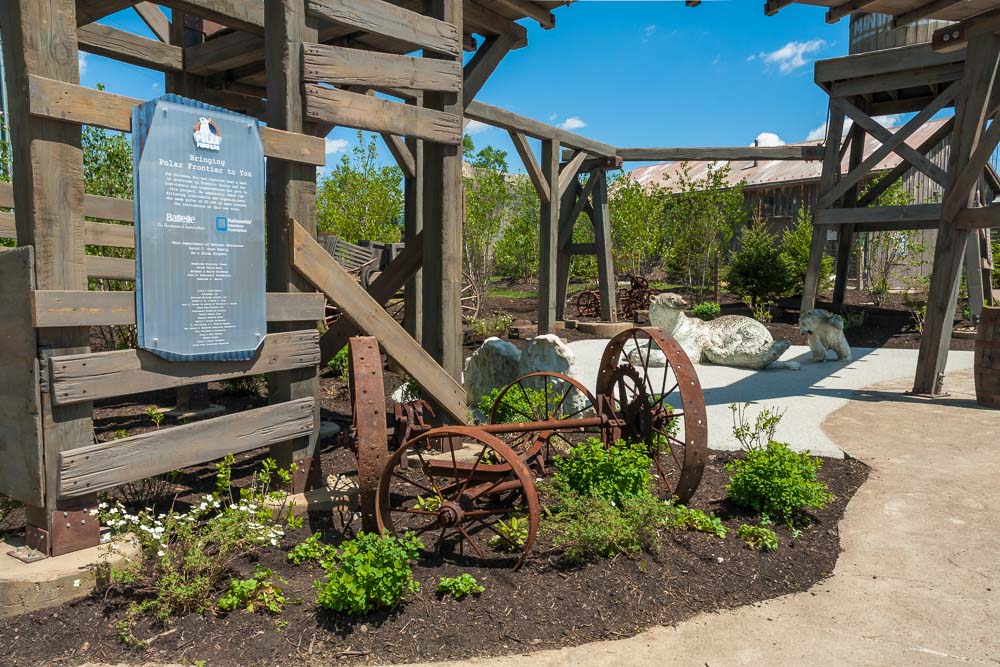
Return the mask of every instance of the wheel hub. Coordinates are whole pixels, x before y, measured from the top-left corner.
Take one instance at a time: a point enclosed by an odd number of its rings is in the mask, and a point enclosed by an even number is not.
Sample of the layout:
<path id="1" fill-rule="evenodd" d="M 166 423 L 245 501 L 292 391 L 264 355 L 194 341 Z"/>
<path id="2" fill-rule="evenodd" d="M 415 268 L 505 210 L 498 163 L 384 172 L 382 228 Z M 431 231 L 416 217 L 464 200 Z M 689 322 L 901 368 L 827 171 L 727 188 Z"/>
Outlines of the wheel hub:
<path id="1" fill-rule="evenodd" d="M 459 504 L 452 501 L 445 502 L 438 514 L 440 523 L 444 526 L 452 526 L 460 524 L 464 517 L 464 512 L 462 508 Z"/>

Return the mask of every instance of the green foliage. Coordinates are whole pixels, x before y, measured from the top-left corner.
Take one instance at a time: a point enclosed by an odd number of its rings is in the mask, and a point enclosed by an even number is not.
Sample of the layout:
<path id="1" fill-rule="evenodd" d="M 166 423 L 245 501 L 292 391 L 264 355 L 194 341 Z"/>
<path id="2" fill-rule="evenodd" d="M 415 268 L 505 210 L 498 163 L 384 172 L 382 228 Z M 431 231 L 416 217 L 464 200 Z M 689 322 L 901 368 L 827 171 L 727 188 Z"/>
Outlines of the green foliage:
<path id="1" fill-rule="evenodd" d="M 477 596 L 486 590 L 474 577 L 467 573 L 464 573 L 458 577 L 443 577 L 439 582 L 437 589 L 437 593 L 443 596 L 450 595 L 456 600 L 460 600 L 470 595 Z"/>
<path id="2" fill-rule="evenodd" d="M 507 219 L 495 248 L 496 275 L 526 281 L 537 277 L 540 249 L 540 201 L 536 190 L 528 177 L 522 175 L 510 177 L 509 184 L 511 198 L 507 211 Z"/>
<path id="3" fill-rule="evenodd" d="M 1000 262 L 1000 231 L 995 229 L 991 231 L 993 237 L 991 240 L 992 256 L 995 265 Z M 995 289 L 1000 289 L 1000 269 L 994 268 L 992 275 L 992 287 Z"/>
<path id="4" fill-rule="evenodd" d="M 261 375 L 251 375 L 224 381 L 223 385 L 226 393 L 239 396 L 261 396 L 267 385 L 265 376 Z"/>
<path id="5" fill-rule="evenodd" d="M 842 317 L 844 321 L 844 329 L 848 330 L 861 327 L 865 323 L 867 315 L 865 311 L 856 309 L 849 309 L 845 308 L 842 313 Z"/>
<path id="6" fill-rule="evenodd" d="M 116 535 L 131 534 L 138 543 L 140 557 L 111 570 L 111 585 L 148 596 L 137 608 L 137 613 L 149 613 L 161 618 L 211 610 L 215 607 L 219 588 L 226 580 L 235 561 L 249 556 L 268 546 L 277 546 L 284 533 L 284 527 L 294 525 L 289 516 L 286 494 L 273 488 L 290 482 L 292 471 L 280 470 L 274 460 L 266 460 L 252 478 L 249 485 L 233 495 L 230 485 L 232 456 L 220 463 L 216 494 L 207 495 L 187 512 L 169 511 L 158 515 L 150 508 L 131 515 L 120 503 L 113 506 L 101 503 L 98 510 L 99 519 Z"/>
<path id="7" fill-rule="evenodd" d="M 733 403 L 728 406 L 732 414 L 733 424 L 733 433 L 743 450 L 749 452 L 763 449 L 773 439 L 778 426 L 784 415 L 784 411 L 779 412 L 769 408 L 762 409 L 751 424 L 746 414 L 751 404 L 741 404 Z"/>
<path id="8" fill-rule="evenodd" d="M 367 137 L 360 130 L 357 134 L 357 143 L 350 153 L 343 155 L 338 165 L 319 182 L 317 190 L 317 221 L 319 230 L 333 233 L 353 243 L 363 240 L 390 243 L 400 241 L 402 229 L 401 223 L 403 212 L 402 172 L 397 166 L 378 166 L 378 140 L 374 134 Z"/>
<path id="9" fill-rule="evenodd" d="M 711 534 L 724 539 L 728 532 L 721 520 L 712 513 L 706 514 L 703 510 L 690 508 L 679 504 L 670 504 L 664 524 L 671 528 L 683 528 Z"/>
<path id="10" fill-rule="evenodd" d="M 586 442 L 573 446 L 566 457 L 555 456 L 553 486 L 567 489 L 586 497 L 602 498 L 611 502 L 612 506 L 622 506 L 625 499 L 648 494 L 652 478 L 650 470 L 652 463 L 643 445 L 618 442 L 612 447 L 606 447 L 598 438 L 590 438 Z"/>
<path id="11" fill-rule="evenodd" d="M 506 152 L 487 146 L 467 158 L 471 165 L 471 175 L 463 178 L 465 194 L 465 222 L 463 230 L 463 266 L 466 277 L 477 289 L 480 294 L 486 294 L 490 281 L 494 276 L 496 261 L 496 251 L 512 197 L 506 174 L 507 168 Z M 475 150 L 469 139 L 470 150 Z"/>
<path id="12" fill-rule="evenodd" d="M 739 249 L 733 254 L 727 274 L 728 285 L 731 291 L 749 302 L 753 309 L 789 292 L 793 286 L 791 279 L 792 272 L 784 256 L 777 246 L 775 236 L 769 232 L 764 224 L 757 223 L 747 227 L 742 237 Z"/>
<path id="13" fill-rule="evenodd" d="M 773 530 L 760 526 L 755 526 L 748 524 L 742 524 L 737 531 L 737 535 L 745 541 L 749 548 L 756 550 L 776 552 L 779 547 L 778 537 Z"/>
<path id="14" fill-rule="evenodd" d="M 506 313 L 497 311 L 492 316 L 485 318 L 473 318 L 469 319 L 468 324 L 470 331 L 478 338 L 500 337 L 501 338 L 508 336 L 514 321 L 513 317 Z"/>
<path id="15" fill-rule="evenodd" d="M 497 407 L 494 419 L 494 423 L 520 423 L 537 420 L 548 413 L 546 406 L 546 396 L 544 391 L 526 387 L 522 388 L 514 387 L 507 392 Z M 485 416 L 489 415 L 501 392 L 502 388 L 496 388 L 488 394 L 482 397 L 477 406 L 480 413 Z"/>
<path id="16" fill-rule="evenodd" d="M 616 177 L 609 185 L 609 209 L 611 221 L 612 251 L 614 265 L 619 274 L 646 275 L 665 261 L 669 247 L 669 236 L 665 233 L 666 205 L 669 194 L 665 189 L 655 184 L 641 184 L 627 173 Z M 578 239 L 574 237 L 575 242 L 593 241 L 591 229 L 591 239 Z"/>
<path id="17" fill-rule="evenodd" d="M 357 537 L 342 544 L 340 551 L 323 564 L 327 571 L 326 580 L 314 582 L 318 592 L 318 604 L 323 608 L 350 615 L 360 615 L 378 608 L 393 608 L 407 596 L 419 590 L 419 583 L 413 578 L 410 561 L 417 557 L 424 546 L 418 537 L 409 534 L 402 538 L 371 533 L 360 533 Z"/>
<path id="18" fill-rule="evenodd" d="M 869 232 L 863 235 L 861 254 L 862 274 L 865 287 L 876 306 L 881 306 L 887 301 L 896 268 L 900 266 L 908 266 L 919 271 L 924 261 L 923 254 L 925 249 L 919 230 L 899 230 L 897 231 Z M 901 180 L 890 187 L 873 202 L 871 206 L 905 206 L 913 203 L 913 195 L 904 189 Z M 875 181 L 868 187 L 872 187 L 879 182 Z"/>
<path id="19" fill-rule="evenodd" d="M 727 491 L 729 498 L 736 504 L 784 521 L 789 525 L 807 508 L 820 509 L 833 499 L 826 484 L 817 480 L 817 473 L 821 466 L 820 459 L 805 453 L 794 452 L 785 444 L 772 441 L 764 448 L 747 451 L 745 460 L 735 460 L 725 465 L 731 476 Z"/>
<path id="20" fill-rule="evenodd" d="M 249 614 L 259 609 L 274 615 L 278 615 L 282 613 L 287 602 L 283 591 L 276 582 L 286 584 L 285 580 L 279 577 L 275 577 L 271 570 L 258 564 L 250 578 L 244 579 L 231 578 L 227 592 L 218 600 L 217 607 L 221 612 L 230 612 L 241 608 Z"/>
<path id="21" fill-rule="evenodd" d="M 336 548 L 323 542 L 321 533 L 317 532 L 312 535 L 291 549 L 288 554 L 288 560 L 295 565 L 300 565 L 307 561 L 323 562 L 330 559 L 336 552 Z"/>
<path id="22" fill-rule="evenodd" d="M 695 305 L 692 309 L 692 315 L 696 318 L 706 321 L 715 320 L 721 313 L 721 305 L 715 302 L 703 302 Z"/>
<path id="23" fill-rule="evenodd" d="M 781 241 L 780 250 L 784 263 L 790 275 L 790 282 L 793 287 L 799 288 L 805 284 L 805 278 L 809 262 L 810 250 L 814 228 L 811 215 L 804 206 L 799 209 L 795 224 L 784 231 Z M 819 286 L 821 290 L 830 287 L 834 271 L 834 258 L 825 254 L 821 263 L 819 278 Z"/>
<path id="24" fill-rule="evenodd" d="M 527 541 L 529 533 L 529 524 L 527 518 L 515 516 L 506 521 L 499 520 L 494 527 L 498 534 L 492 537 L 489 543 L 491 547 L 499 551 L 516 552 L 520 551 Z"/>
<path id="25" fill-rule="evenodd" d="M 337 376 L 343 378 L 347 377 L 349 366 L 349 348 L 345 344 L 327 363 L 327 367 Z"/>
<path id="26" fill-rule="evenodd" d="M 165 414 L 159 410 L 154 406 L 149 406 L 145 413 L 150 420 L 155 426 L 158 431 L 165 417 Z"/>

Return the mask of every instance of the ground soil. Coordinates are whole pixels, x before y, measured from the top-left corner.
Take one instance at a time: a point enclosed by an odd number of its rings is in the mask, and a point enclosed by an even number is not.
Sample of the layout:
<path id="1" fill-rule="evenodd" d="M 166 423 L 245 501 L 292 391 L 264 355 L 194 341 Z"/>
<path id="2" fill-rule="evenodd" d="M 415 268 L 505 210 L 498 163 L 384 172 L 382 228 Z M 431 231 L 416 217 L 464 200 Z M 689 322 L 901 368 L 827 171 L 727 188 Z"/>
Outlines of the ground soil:
<path id="1" fill-rule="evenodd" d="M 824 461 L 820 475 L 837 499 L 811 516 L 811 525 L 795 538 L 785 527 L 776 527 L 782 545 L 777 553 L 760 553 L 749 549 L 734 533 L 738 525 L 753 519 L 725 500 L 726 474 L 723 467 L 733 454 L 712 453 L 703 481 L 691 505 L 715 512 L 732 531 L 725 540 L 694 531 L 664 533 L 661 554 L 631 559 L 621 557 L 573 569 L 562 567 L 543 537 L 521 571 L 479 569 L 472 563 L 418 563 L 413 570 L 422 590 L 396 609 L 351 620 L 317 610 L 312 583 L 323 575 L 316 565 L 292 566 L 286 561 L 286 549 L 315 530 L 322 530 L 334 542 L 351 533 L 353 525 L 344 525 L 345 517 L 313 516 L 309 527 L 288 536 L 283 547 L 262 552 L 259 560 L 286 579 L 286 595 L 302 602 L 290 605 L 281 617 L 239 612 L 223 616 L 194 614 L 163 625 L 150 620 L 139 621 L 134 630 L 135 637 L 152 641 L 147 649 L 130 648 L 119 639 L 116 627 L 131 599 L 110 593 L 0 622 L 0 653 L 9 665 L 69 664 L 150 660 L 158 662 L 205 661 L 210 665 L 328 664 L 333 661 L 383 663 L 521 653 L 632 635 L 652 625 L 676 623 L 700 612 L 739 606 L 798 591 L 805 591 L 832 573 L 839 553 L 838 522 L 848 502 L 867 476 L 867 466 L 854 459 Z M 480 597 L 457 602 L 433 594 L 440 577 L 470 572 L 487 588 Z M 323 453 L 325 471 L 348 465 L 343 447 Z M 236 472 L 246 474 L 255 462 L 245 457 Z M 207 470 L 191 471 L 190 480 L 208 479 Z M 254 564 L 241 561 L 236 569 L 248 573 Z"/>

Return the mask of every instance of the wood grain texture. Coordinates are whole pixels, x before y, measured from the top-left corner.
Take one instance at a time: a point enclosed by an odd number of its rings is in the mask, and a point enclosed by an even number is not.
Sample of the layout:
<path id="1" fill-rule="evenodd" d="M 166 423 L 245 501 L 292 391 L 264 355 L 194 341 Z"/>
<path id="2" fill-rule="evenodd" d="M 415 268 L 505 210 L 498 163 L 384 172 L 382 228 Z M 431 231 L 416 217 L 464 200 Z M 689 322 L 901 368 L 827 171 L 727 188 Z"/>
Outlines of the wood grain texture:
<path id="1" fill-rule="evenodd" d="M 131 109 L 143 101 L 137 99 L 33 75 L 28 77 L 31 115 L 38 117 L 47 118 L 78 124 L 88 124 L 109 129 L 131 132 Z M 262 126 L 260 132 L 265 156 L 280 160 L 318 166 L 325 166 L 325 140 L 321 137 L 315 137 Z"/>
<path id="2" fill-rule="evenodd" d="M 308 0 L 308 11 L 319 18 L 362 31 L 392 38 L 442 55 L 459 56 L 462 52 L 461 32 L 455 25 L 379 0 Z"/>
<path id="3" fill-rule="evenodd" d="M 537 139 L 557 139 L 562 145 L 603 157 L 614 157 L 619 153 L 617 148 L 527 117 L 493 106 L 472 100 L 465 108 L 465 117 L 510 131 L 515 131 Z"/>
<path id="4" fill-rule="evenodd" d="M 178 47 L 101 24 L 96 23 L 78 28 L 78 37 L 81 50 L 130 64 L 165 72 L 175 72 L 184 71 L 183 50 Z"/>
<path id="5" fill-rule="evenodd" d="M 0 441 L 0 493 L 30 505 L 39 506 L 44 504 L 43 454 L 36 333 L 32 326 L 30 314 L 26 315 L 31 309 L 31 296 L 34 284 L 33 248 L 23 247 L 0 253 L 0 299 L 3 303 L 3 315 L 0 320 L 0 375 Z"/>
<path id="6" fill-rule="evenodd" d="M 191 424 L 153 431 L 127 438 L 62 452 L 59 458 L 59 496 L 65 498 L 105 491 L 122 484 L 217 459 L 231 453 L 236 454 L 276 444 L 311 432 L 314 426 L 312 416 L 315 406 L 315 398 L 304 398 Z"/>
<path id="7" fill-rule="evenodd" d="M 337 89 L 326 88 L 313 84 L 305 84 L 306 116 L 316 121 L 371 131 L 416 137 L 441 144 L 459 145 L 462 138 L 462 120 L 460 116 L 450 113 L 387 101 L 378 98 Z"/>
<path id="8" fill-rule="evenodd" d="M 207 19 L 234 28 L 263 35 L 264 27 L 264 14 L 265 2 L 261 0 L 157 0 L 158 3 L 183 13 Z"/>
<path id="9" fill-rule="evenodd" d="M 69 405 L 75 403 L 227 379 L 319 365 L 318 331 L 313 330 L 268 334 L 257 355 L 251 360 L 244 362 L 170 362 L 143 350 L 123 350 L 52 358 L 50 362 L 52 400 L 57 405 Z"/>
<path id="10" fill-rule="evenodd" d="M 166 43 L 170 41 L 170 21 L 160 8 L 152 2 L 145 1 L 134 4 L 133 9 L 159 40 Z"/>
<path id="11" fill-rule="evenodd" d="M 509 131 L 512 142 L 542 203 L 549 203 L 551 195 L 548 183 L 539 163 L 525 135 L 516 131 Z"/>
<path id="12" fill-rule="evenodd" d="M 666 147 L 656 148 L 618 148 L 618 156 L 627 161 L 710 161 L 723 160 L 738 161 L 761 160 L 783 160 L 798 161 L 802 160 L 817 161 L 823 159 L 823 148 L 819 146 L 791 146 L 751 147 L 707 147 L 673 148 Z"/>
<path id="13" fill-rule="evenodd" d="M 87 255 L 85 263 L 88 277 L 116 280 L 135 280 L 135 261 L 130 259 L 92 255 Z"/>
<path id="14" fill-rule="evenodd" d="M 376 88 L 381 87 L 395 87 L 416 90 L 429 90 L 458 92 L 462 87 L 462 70 L 458 63 L 441 60 L 415 57 L 318 44 L 303 44 L 303 77 L 306 82 L 358 85 Z"/>
<path id="15" fill-rule="evenodd" d="M 293 251 L 292 265 L 305 278 L 328 297 L 363 334 L 376 336 L 385 351 L 423 388 L 427 395 L 459 423 L 464 424 L 467 419 L 464 388 L 438 365 L 406 332 L 309 234 L 300 224 L 292 222 Z"/>

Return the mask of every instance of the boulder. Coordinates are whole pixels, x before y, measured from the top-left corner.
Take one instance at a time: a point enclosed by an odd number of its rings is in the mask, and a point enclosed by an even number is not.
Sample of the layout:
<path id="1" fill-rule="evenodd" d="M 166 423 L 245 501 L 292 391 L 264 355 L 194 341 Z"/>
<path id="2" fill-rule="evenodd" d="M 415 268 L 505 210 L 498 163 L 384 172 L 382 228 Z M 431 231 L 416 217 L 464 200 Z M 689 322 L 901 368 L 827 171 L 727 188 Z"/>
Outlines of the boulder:
<path id="1" fill-rule="evenodd" d="M 576 362 L 575 355 L 569 348 L 558 336 L 551 334 L 545 334 L 531 339 L 521 354 L 518 366 L 518 376 L 544 371 L 561 373 L 572 377 L 576 376 Z"/>
<path id="2" fill-rule="evenodd" d="M 648 368 L 663 368 L 667 366 L 667 361 L 666 356 L 657 346 L 651 346 L 648 341 L 638 346 L 635 341 L 628 341 L 624 347 L 623 353 L 625 354 L 632 365 L 641 367 L 648 357 Z"/>
<path id="3" fill-rule="evenodd" d="M 516 380 L 519 375 L 519 363 L 523 354 L 512 344 L 497 337 L 490 337 L 480 346 L 467 361 L 464 376 L 468 404 L 470 408 L 475 408 L 483 396 L 488 395 L 493 389 L 503 387 Z"/>

